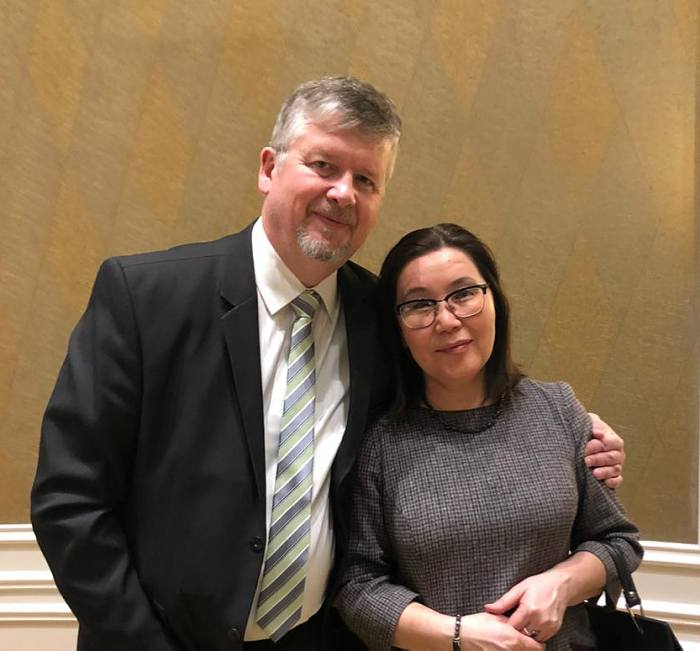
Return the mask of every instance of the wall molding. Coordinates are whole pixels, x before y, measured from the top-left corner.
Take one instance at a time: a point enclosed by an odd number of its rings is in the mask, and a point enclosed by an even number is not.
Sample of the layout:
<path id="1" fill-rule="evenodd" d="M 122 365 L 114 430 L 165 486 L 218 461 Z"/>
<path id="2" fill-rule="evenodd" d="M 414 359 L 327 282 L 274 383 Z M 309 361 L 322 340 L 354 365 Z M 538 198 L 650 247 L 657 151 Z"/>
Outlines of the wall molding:
<path id="1" fill-rule="evenodd" d="M 0 525 L 0 627 L 26 624 L 43 625 L 76 624 L 75 618 L 57 590 L 50 571 L 42 556 L 30 525 Z"/>
<path id="2" fill-rule="evenodd" d="M 643 600 L 645 615 L 665 620 L 671 625 L 686 651 L 700 650 L 700 545 L 652 541 L 644 541 L 645 556 L 642 564 L 635 574 L 635 581 Z"/>
<path id="3" fill-rule="evenodd" d="M 22 625 L 76 625 L 75 619 L 56 588 L 49 570 L 38 547 L 30 525 L 0 525 L 0 627 Z M 700 649 L 700 545 L 647 541 L 643 543 L 646 558 L 635 575 L 637 586 L 644 600 L 644 608 L 647 615 L 668 621 L 673 627 L 686 649 Z"/>

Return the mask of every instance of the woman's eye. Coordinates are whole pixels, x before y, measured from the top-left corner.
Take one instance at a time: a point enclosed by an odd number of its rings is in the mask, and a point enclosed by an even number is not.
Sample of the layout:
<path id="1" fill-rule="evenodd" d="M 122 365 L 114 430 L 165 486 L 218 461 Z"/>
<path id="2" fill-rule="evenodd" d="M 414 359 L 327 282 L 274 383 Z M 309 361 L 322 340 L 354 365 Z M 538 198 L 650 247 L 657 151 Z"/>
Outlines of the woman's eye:
<path id="1" fill-rule="evenodd" d="M 414 312 L 421 312 L 431 310 L 433 309 L 433 303 L 430 301 L 417 301 L 407 306 L 409 311 Z"/>
<path id="2" fill-rule="evenodd" d="M 472 300 L 478 294 L 478 290 L 471 288 L 467 288 L 456 293 L 451 296 L 452 300 L 456 302 L 466 302 Z"/>

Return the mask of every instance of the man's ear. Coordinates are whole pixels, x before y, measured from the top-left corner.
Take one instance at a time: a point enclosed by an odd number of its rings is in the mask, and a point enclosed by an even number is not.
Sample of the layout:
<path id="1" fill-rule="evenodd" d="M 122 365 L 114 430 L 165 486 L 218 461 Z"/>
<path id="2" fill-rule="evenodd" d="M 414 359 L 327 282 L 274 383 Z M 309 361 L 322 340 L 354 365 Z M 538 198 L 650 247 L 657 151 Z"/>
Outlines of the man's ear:
<path id="1" fill-rule="evenodd" d="M 276 153 L 274 149 L 270 147 L 266 147 L 261 150 L 260 157 L 260 165 L 258 175 L 258 189 L 263 195 L 267 195 L 270 191 L 272 180 L 272 174 L 276 164 Z"/>

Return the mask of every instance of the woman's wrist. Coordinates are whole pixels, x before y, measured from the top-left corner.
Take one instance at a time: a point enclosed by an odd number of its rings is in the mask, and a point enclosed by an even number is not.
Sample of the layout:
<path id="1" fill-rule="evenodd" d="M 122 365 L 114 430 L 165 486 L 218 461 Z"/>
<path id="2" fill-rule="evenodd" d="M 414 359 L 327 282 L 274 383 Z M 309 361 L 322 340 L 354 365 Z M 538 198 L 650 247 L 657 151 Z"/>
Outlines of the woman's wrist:
<path id="1" fill-rule="evenodd" d="M 604 587 L 606 579 L 605 569 L 601 561 L 591 553 L 584 550 L 573 554 L 566 560 L 556 565 L 548 571 L 556 574 L 562 601 L 569 607 L 579 604 L 585 599 L 595 595 Z"/>
<path id="2" fill-rule="evenodd" d="M 461 615 L 457 615 L 455 618 L 455 622 L 453 635 L 452 642 L 452 651 L 461 651 Z"/>
<path id="3" fill-rule="evenodd" d="M 407 649 L 428 649 L 432 651 L 446 651 L 452 648 L 455 625 L 455 617 L 435 611 L 417 602 L 411 602 L 403 611 L 395 628 L 392 643 L 395 647 Z M 463 643 L 460 651 L 466 651 Z"/>

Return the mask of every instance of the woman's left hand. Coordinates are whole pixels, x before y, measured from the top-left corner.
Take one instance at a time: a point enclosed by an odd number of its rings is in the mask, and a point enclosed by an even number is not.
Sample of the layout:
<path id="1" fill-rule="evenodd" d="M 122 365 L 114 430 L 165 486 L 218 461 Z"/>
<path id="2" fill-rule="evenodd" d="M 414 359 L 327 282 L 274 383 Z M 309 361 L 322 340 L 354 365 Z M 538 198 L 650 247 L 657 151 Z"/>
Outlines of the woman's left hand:
<path id="1" fill-rule="evenodd" d="M 489 613 L 503 615 L 509 611 L 513 611 L 508 620 L 511 626 L 538 641 L 543 642 L 554 636 L 560 629 L 567 606 L 567 597 L 564 586 L 566 573 L 553 569 L 546 572 L 529 577 L 518 583 L 494 603 L 486 604 L 485 609 Z"/>

